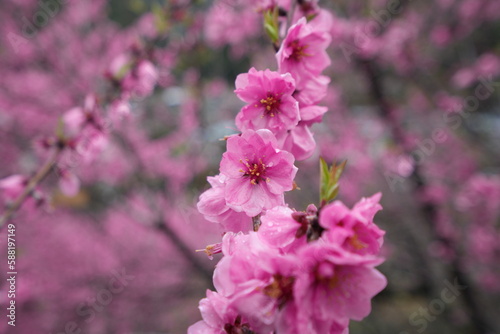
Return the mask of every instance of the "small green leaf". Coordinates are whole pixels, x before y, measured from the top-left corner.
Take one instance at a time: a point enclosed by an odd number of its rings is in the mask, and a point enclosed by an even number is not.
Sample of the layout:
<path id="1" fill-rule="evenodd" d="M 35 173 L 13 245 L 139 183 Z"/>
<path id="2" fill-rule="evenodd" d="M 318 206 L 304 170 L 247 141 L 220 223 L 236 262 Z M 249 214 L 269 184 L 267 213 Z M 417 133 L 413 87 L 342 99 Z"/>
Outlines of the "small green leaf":
<path id="1" fill-rule="evenodd" d="M 279 26 L 278 17 L 279 11 L 278 13 L 278 8 L 277 5 L 274 9 L 270 9 L 264 12 L 264 29 L 267 34 L 270 38 L 273 43 L 278 43 L 279 39 Z"/>
<path id="2" fill-rule="evenodd" d="M 320 158 L 320 170 L 322 183 L 320 184 L 323 184 L 323 182 L 328 182 L 329 178 L 329 169 L 327 164 L 325 160 L 321 157 Z"/>
<path id="3" fill-rule="evenodd" d="M 317 15 L 318 14 L 310 14 L 306 16 L 307 23 L 308 22 L 309 22 L 313 20 Z"/>
<path id="4" fill-rule="evenodd" d="M 273 43 L 275 43 L 277 42 L 279 38 L 278 31 L 272 26 L 266 23 L 265 22 L 264 27 L 265 31 L 271 39 Z"/>
<path id="5" fill-rule="evenodd" d="M 329 167 L 324 159 L 320 157 L 320 173 L 321 177 L 320 184 L 320 197 L 321 207 L 325 205 L 335 199 L 338 194 L 339 190 L 339 180 L 342 173 L 345 167 L 347 160 L 337 165 L 336 163 Z"/>

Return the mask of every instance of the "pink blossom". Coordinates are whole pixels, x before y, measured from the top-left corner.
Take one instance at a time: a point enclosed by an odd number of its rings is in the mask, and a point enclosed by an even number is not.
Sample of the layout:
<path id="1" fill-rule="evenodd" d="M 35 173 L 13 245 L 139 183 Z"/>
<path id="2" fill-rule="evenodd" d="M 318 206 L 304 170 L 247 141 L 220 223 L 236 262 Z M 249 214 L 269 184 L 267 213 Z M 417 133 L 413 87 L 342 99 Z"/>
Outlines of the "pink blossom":
<path id="1" fill-rule="evenodd" d="M 6 202 L 11 202 L 17 199 L 23 191 L 26 186 L 28 181 L 26 177 L 21 175 L 11 175 L 11 176 L 0 179 L 0 189 L 2 196 Z"/>
<path id="2" fill-rule="evenodd" d="M 232 209 L 226 204 L 225 196 L 225 190 L 224 175 L 218 175 L 216 176 L 206 178 L 212 187 L 202 194 L 197 205 L 199 212 L 203 214 L 208 221 L 221 224 L 224 231 L 238 232 L 242 231 L 246 232 L 252 229 L 252 222 L 246 214 L 242 212 L 237 212 Z"/>
<path id="3" fill-rule="evenodd" d="M 130 54 L 128 53 L 121 53 L 112 60 L 106 73 L 107 76 L 117 80 L 121 80 L 127 72 L 131 63 L 132 63 L 132 58 Z"/>
<path id="4" fill-rule="evenodd" d="M 326 76 L 320 75 L 320 76 L 309 78 L 300 82 L 300 86 L 298 86 L 296 91 L 293 96 L 299 103 L 301 107 L 306 106 L 317 104 L 319 102 L 325 97 L 327 93 L 327 89 L 330 82 L 330 78 Z"/>
<path id="5" fill-rule="evenodd" d="M 383 208 L 379 203 L 382 196 L 383 195 L 379 192 L 367 198 L 363 198 L 358 202 L 354 205 L 353 210 L 359 212 L 359 214 L 369 221 L 373 221 L 375 214 Z"/>
<path id="6" fill-rule="evenodd" d="M 226 178 L 225 198 L 227 205 L 236 211 L 245 213 L 249 216 L 256 216 L 264 210 L 283 204 L 283 193 L 293 189 L 293 182 L 297 169 L 293 164 L 295 159 L 289 152 L 279 150 L 275 136 L 267 128 L 255 131 L 251 130 L 244 131 L 241 136 L 232 136 L 227 141 L 227 151 L 223 155 L 219 170 Z"/>
<path id="7" fill-rule="evenodd" d="M 87 164 L 95 160 L 104 150 L 108 144 L 108 136 L 100 130 L 93 128 L 87 128 L 78 138 L 76 142 L 76 150 L 78 154 L 82 157 L 82 162 L 87 163 Z"/>
<path id="8" fill-rule="evenodd" d="M 157 82 L 159 76 L 156 68 L 150 61 L 146 60 L 141 60 L 125 77 L 122 82 L 123 89 L 132 93 L 140 97 L 144 97 L 152 93 Z"/>
<path id="9" fill-rule="evenodd" d="M 364 198 L 359 202 L 350 210 L 341 202 L 337 201 L 324 207 L 321 211 L 319 221 L 320 225 L 327 230 L 321 235 L 325 240 L 338 245 L 351 252 L 362 254 L 370 254 L 375 255 L 379 253 L 383 240 L 384 233 L 373 221 L 374 214 L 381 209 L 379 202 L 381 194 L 379 193 L 367 199 Z"/>
<path id="10" fill-rule="evenodd" d="M 300 334 L 304 333 L 304 329 L 305 323 L 302 321 L 298 321 L 300 308 L 298 306 L 296 302 L 288 305 L 280 314 L 276 322 L 276 333 L 296 334 Z M 315 334 L 321 334 L 325 333 L 332 334 L 348 334 L 349 332 L 348 325 L 350 320 L 346 319 L 335 321 L 330 320 L 332 319 L 323 320 L 315 319 L 316 321 L 307 323 L 307 328 L 306 333 Z"/>
<path id="11" fill-rule="evenodd" d="M 84 107 L 75 107 L 65 112 L 62 117 L 65 128 L 66 134 L 72 137 L 79 136 L 82 132 L 88 125 L 97 129 L 102 129 L 102 119 L 99 113 L 97 105 L 96 96 L 90 94 L 85 97 Z"/>
<path id="12" fill-rule="evenodd" d="M 278 136 L 278 140 L 282 149 L 292 153 L 296 160 L 304 160 L 310 157 L 313 153 L 316 147 L 316 143 L 313 137 L 313 135 L 306 123 L 302 122 L 299 122 L 298 126 L 293 129 L 285 133 Z"/>
<path id="13" fill-rule="evenodd" d="M 310 24 L 308 24 L 305 18 L 302 18 L 288 30 L 288 33 L 276 55 L 279 67 L 280 73 L 291 73 L 294 78 L 297 82 L 297 87 L 302 80 L 319 75 L 331 62 L 326 50 L 330 42 L 330 37 L 328 33 L 324 31 L 314 30 Z"/>
<path id="14" fill-rule="evenodd" d="M 228 3 L 222 0 L 217 0 L 205 16 L 205 25 L 204 29 L 207 41 L 211 45 L 217 47 L 227 44 L 239 44 L 243 42 L 247 39 L 256 35 L 259 31 L 259 18 L 249 5 L 250 3 L 239 0 L 232 3 Z M 239 4 L 236 7 L 234 3 Z"/>
<path id="15" fill-rule="evenodd" d="M 223 239 L 223 244 L 232 243 L 229 247 L 223 245 L 224 256 L 218 264 L 214 273 L 214 284 L 219 292 L 229 299 L 230 303 L 241 315 L 247 319 L 256 332 L 271 332 L 280 310 L 293 300 L 293 287 L 295 280 L 294 276 L 297 264 L 294 258 L 281 254 L 278 249 L 269 247 L 260 240 L 254 231 L 246 235 L 240 234 Z"/>
<path id="16" fill-rule="evenodd" d="M 303 107 L 300 110 L 301 117 L 302 119 L 301 123 L 304 125 L 310 126 L 315 123 L 320 123 L 322 120 L 323 116 L 328 110 L 326 107 L 314 105 Z"/>
<path id="17" fill-rule="evenodd" d="M 307 242 L 306 237 L 307 225 L 304 226 L 292 217 L 294 211 L 285 206 L 278 206 L 266 212 L 261 218 L 261 226 L 259 227 L 258 234 L 262 241 L 272 247 L 281 249 L 283 252 L 288 253 L 306 244 Z"/>
<path id="18" fill-rule="evenodd" d="M 298 83 L 297 89 L 293 96 L 299 103 L 299 109 L 301 122 L 310 125 L 321 122 L 323 114 L 327 112 L 328 108 L 316 105 L 318 103 L 326 96 L 328 87 L 330 80 L 327 76 L 319 76 L 301 80 Z"/>
<path id="19" fill-rule="evenodd" d="M 114 122 L 119 121 L 126 117 L 128 117 L 131 113 L 131 107 L 127 97 L 121 97 L 121 98 L 114 100 L 110 105 L 109 109 L 110 117 Z"/>
<path id="20" fill-rule="evenodd" d="M 60 169 L 58 174 L 60 178 L 59 181 L 59 188 L 61 189 L 62 193 L 68 196 L 75 196 L 78 192 L 80 188 L 80 182 L 76 175 L 69 170 L 65 169 Z"/>
<path id="21" fill-rule="evenodd" d="M 188 334 L 215 334 L 238 333 L 238 332 L 245 333 L 245 330 L 250 330 L 252 329 L 248 323 L 240 316 L 234 308 L 230 307 L 228 299 L 213 291 L 207 290 L 206 295 L 207 297 L 201 300 L 199 304 L 199 307 L 203 320 L 199 321 L 188 328 Z"/>
<path id="22" fill-rule="evenodd" d="M 299 113 L 298 103 L 292 95 L 295 90 L 295 81 L 289 73 L 285 74 L 281 74 L 269 70 L 261 71 L 252 68 L 249 72 L 238 75 L 236 82 L 236 88 L 235 92 L 239 98 L 248 104 L 243 108 L 236 118 L 236 126 L 242 131 L 249 129 L 255 130 L 265 128 L 272 130 L 274 132 L 291 129 L 296 126 L 300 118 Z"/>
<path id="23" fill-rule="evenodd" d="M 63 116 L 63 120 L 65 125 L 66 131 L 70 134 L 74 135 L 79 133 L 79 132 L 84 126 L 87 120 L 86 114 L 81 107 L 76 107 L 67 111 Z"/>
<path id="24" fill-rule="evenodd" d="M 301 9 L 304 13 L 306 17 L 313 15 L 315 16 L 307 23 L 311 24 L 312 29 L 316 31 L 323 31 L 328 32 L 332 31 L 333 27 L 335 21 L 334 22 L 333 12 L 326 9 L 323 9 L 318 6 L 318 0 L 304 0 Z M 338 20 L 336 17 L 335 20 Z"/>
<path id="25" fill-rule="evenodd" d="M 97 100 L 94 95 L 90 94 L 85 99 L 84 107 L 75 107 L 66 112 L 63 116 L 63 120 L 65 128 L 65 135 L 69 137 L 68 143 L 70 147 L 76 151 L 80 156 L 77 160 L 87 163 L 93 161 L 105 148 L 108 144 L 108 137 L 106 133 L 111 124 L 106 122 L 101 117 L 100 110 L 97 105 Z M 61 159 L 63 164 L 66 164 L 64 157 Z M 72 161 L 70 165 L 76 165 Z"/>
<path id="26" fill-rule="evenodd" d="M 318 324 L 323 328 L 330 328 L 339 324 L 344 324 L 347 319 L 360 320 L 367 316 L 371 309 L 370 300 L 386 286 L 387 282 L 385 277 L 373 267 L 383 261 L 371 256 L 363 256 L 345 251 L 339 248 L 318 241 L 303 248 L 298 253 L 301 269 L 298 273 L 293 291 L 297 308 L 297 321 L 302 333 L 310 332 L 308 328 L 317 328 Z M 319 331 L 316 333 L 325 333 L 330 331 Z"/>

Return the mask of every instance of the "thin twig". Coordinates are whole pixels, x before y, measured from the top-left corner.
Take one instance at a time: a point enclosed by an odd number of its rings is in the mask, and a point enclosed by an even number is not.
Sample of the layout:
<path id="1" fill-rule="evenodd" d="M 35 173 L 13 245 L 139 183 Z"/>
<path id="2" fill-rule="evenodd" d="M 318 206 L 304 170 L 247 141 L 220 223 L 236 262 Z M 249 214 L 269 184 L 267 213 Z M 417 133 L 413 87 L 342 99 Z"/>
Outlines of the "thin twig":
<path id="1" fill-rule="evenodd" d="M 168 224 L 166 221 L 160 220 L 155 225 L 156 229 L 164 234 L 188 261 L 192 266 L 205 280 L 211 284 L 212 280 L 213 272 L 206 267 L 195 254 L 195 252 L 186 245 L 172 228 Z"/>
<path id="2" fill-rule="evenodd" d="M 18 197 L 8 208 L 0 218 L 0 230 L 4 224 L 11 219 L 14 214 L 18 211 L 25 201 L 32 193 L 37 186 L 37 185 L 41 183 L 50 172 L 57 161 L 58 156 L 62 152 L 63 148 L 57 146 L 55 150 L 47 161 L 29 181 L 23 191 Z"/>

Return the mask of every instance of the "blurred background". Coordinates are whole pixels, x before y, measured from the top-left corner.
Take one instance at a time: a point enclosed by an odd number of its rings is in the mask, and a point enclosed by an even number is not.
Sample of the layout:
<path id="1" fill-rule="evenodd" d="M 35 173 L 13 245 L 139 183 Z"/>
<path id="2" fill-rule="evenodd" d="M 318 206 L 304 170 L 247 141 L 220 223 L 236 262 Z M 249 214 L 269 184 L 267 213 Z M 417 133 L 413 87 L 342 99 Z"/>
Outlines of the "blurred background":
<path id="1" fill-rule="evenodd" d="M 0 2 L 0 192 L 3 209 L 19 194 L 19 190 L 51 157 L 61 136 L 61 120 L 71 124 L 80 110 L 97 110 L 115 121 L 108 123 L 94 119 L 100 131 L 88 134 L 85 148 L 60 155 L 49 173 L 11 221 L 16 224 L 16 327 L 8 326 L 4 314 L 0 326 L 0 333 L 103 333 L 136 334 L 184 333 L 189 325 L 199 320 L 198 302 L 212 286 L 211 277 L 217 260 L 195 251 L 220 240 L 222 234 L 216 225 L 206 221 L 195 209 L 199 194 L 209 187 L 205 177 L 217 174 L 225 143 L 219 139 L 236 132 L 233 119 L 243 105 L 233 93 L 235 77 L 252 67 L 276 69 L 275 51 L 262 28 L 262 14 L 255 9 L 256 4 L 241 0 L 196 1 L 94 0 L 4 0 Z M 375 1 L 322 0 L 318 3 L 333 15 L 329 92 L 322 104 L 329 109 L 322 123 L 313 126 L 317 147 L 312 157 L 298 163 L 297 190 L 287 194 L 287 202 L 299 211 L 318 201 L 319 156 L 330 162 L 348 160 L 338 197 L 348 205 L 381 191 L 383 208 L 374 221 L 386 231 L 384 254 L 387 260 L 379 269 L 388 279 L 388 287 L 374 299 L 371 316 L 350 325 L 350 333 L 500 334 L 500 91 L 500 4 L 499 0 Z M 7 306 L 6 261 L 1 260 L 0 301 L 2 312 Z M 7 254 L 7 229 L 5 224 L 0 232 L 1 253 Z"/>

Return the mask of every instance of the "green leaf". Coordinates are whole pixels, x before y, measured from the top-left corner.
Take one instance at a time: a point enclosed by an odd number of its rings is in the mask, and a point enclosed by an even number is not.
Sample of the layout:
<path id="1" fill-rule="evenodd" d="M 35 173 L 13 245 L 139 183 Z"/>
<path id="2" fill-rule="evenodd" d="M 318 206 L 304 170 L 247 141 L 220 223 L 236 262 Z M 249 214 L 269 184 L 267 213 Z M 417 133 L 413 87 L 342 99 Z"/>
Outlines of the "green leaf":
<path id="1" fill-rule="evenodd" d="M 339 183 L 340 177 L 345 167 L 347 160 L 337 165 L 335 162 L 330 168 L 323 158 L 320 158 L 320 204 L 321 207 L 325 205 L 335 199 L 339 192 Z"/>
<path id="2" fill-rule="evenodd" d="M 264 27 L 265 31 L 269 37 L 270 37 L 273 43 L 275 43 L 277 42 L 279 38 L 278 31 L 272 26 L 266 23 L 264 23 Z"/>
<path id="3" fill-rule="evenodd" d="M 309 22 L 313 20 L 317 15 L 318 14 L 310 14 L 306 16 L 307 23 L 308 22 Z"/>
<path id="4" fill-rule="evenodd" d="M 279 11 L 278 13 L 278 8 L 277 5 L 274 9 L 270 9 L 264 12 L 264 29 L 267 34 L 270 38 L 273 43 L 278 43 L 279 39 L 279 26 L 278 17 Z"/>
<path id="5" fill-rule="evenodd" d="M 327 164 L 325 160 L 321 157 L 320 158 L 320 166 L 321 180 L 322 180 L 321 184 L 323 184 L 323 181 L 328 182 L 329 178 L 329 169 Z"/>

